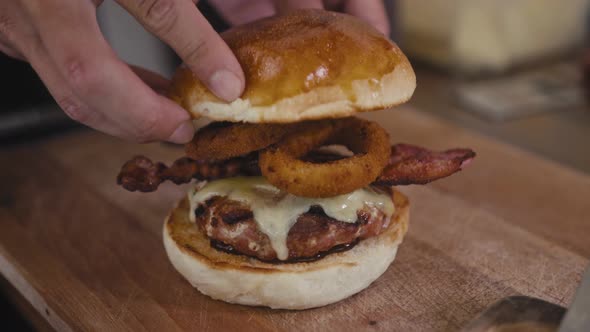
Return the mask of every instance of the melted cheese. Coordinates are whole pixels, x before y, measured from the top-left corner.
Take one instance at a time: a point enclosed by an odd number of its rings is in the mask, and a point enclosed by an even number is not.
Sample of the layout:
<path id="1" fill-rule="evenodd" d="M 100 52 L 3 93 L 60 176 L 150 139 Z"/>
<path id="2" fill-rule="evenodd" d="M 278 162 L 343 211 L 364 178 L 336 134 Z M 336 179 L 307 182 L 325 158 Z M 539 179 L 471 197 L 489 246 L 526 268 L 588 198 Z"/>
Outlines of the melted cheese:
<path id="1" fill-rule="evenodd" d="M 282 191 L 268 183 L 263 177 L 236 177 L 199 184 L 189 191 L 190 209 L 190 221 L 195 221 L 195 210 L 198 206 L 214 196 L 225 196 L 232 200 L 242 202 L 250 207 L 259 230 L 267 235 L 279 259 L 284 260 L 288 258 L 287 237 L 290 229 L 296 222 L 298 217 L 309 210 L 311 206 L 320 206 L 329 217 L 345 222 L 352 223 L 357 221 L 357 211 L 361 209 L 366 205 L 376 208 L 384 213 L 388 219 L 393 215 L 394 207 L 391 197 L 387 194 L 378 192 L 369 187 L 356 190 L 350 193 L 329 198 L 309 198 L 295 196 Z"/>

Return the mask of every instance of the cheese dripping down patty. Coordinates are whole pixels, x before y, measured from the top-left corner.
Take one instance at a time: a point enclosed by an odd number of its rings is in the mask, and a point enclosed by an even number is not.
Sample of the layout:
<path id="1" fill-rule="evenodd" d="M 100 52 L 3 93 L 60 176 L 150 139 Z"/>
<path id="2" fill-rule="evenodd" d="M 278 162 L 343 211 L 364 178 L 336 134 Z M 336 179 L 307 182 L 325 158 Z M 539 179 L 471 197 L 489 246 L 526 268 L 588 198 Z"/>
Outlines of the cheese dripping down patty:
<path id="1" fill-rule="evenodd" d="M 207 182 L 200 182 L 187 192 L 190 203 L 189 219 L 195 223 L 195 209 L 212 197 L 220 196 L 244 203 L 250 207 L 259 230 L 268 236 L 272 247 L 280 260 L 288 259 L 287 237 L 292 226 L 296 223 L 299 216 L 309 210 L 311 206 L 320 206 L 327 216 L 340 221 L 354 224 L 358 220 L 357 212 L 366 205 L 384 213 L 387 219 L 390 219 L 394 212 L 394 206 L 389 194 L 377 191 L 370 187 L 358 189 L 350 193 L 328 198 L 314 198 L 300 197 L 284 192 L 268 183 L 264 177 L 235 177 Z"/>

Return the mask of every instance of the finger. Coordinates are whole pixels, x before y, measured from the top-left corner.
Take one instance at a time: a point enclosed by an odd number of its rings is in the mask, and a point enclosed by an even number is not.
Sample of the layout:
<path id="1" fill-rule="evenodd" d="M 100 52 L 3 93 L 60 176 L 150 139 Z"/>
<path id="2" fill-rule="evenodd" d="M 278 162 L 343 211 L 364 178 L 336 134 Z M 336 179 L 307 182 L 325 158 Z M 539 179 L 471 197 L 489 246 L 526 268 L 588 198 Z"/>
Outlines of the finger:
<path id="1" fill-rule="evenodd" d="M 116 0 L 133 15 L 149 30 L 171 46 L 200 80 L 204 82 L 215 95 L 227 101 L 232 101 L 238 98 L 243 92 L 245 81 L 243 72 L 237 60 L 229 48 L 198 10 L 192 2 L 184 0 Z"/>
<path id="2" fill-rule="evenodd" d="M 14 24 L 15 21 L 26 22 L 30 22 L 31 18 L 25 7 L 21 6 L 15 2 L 9 2 L 2 5 L 12 5 L 12 8 L 0 8 L 10 12 L 12 16 L 3 18 L 0 23 L 3 29 L 0 29 L 3 39 L 0 39 L 0 49 L 11 56 L 28 61 L 45 85 L 60 107 L 72 118 L 79 118 L 82 114 L 87 115 L 85 120 L 88 124 L 98 122 L 99 113 L 91 113 L 86 110 L 86 107 L 72 92 L 68 84 L 61 75 L 45 50 L 40 40 L 35 28 L 32 24 Z M 16 45 L 21 47 L 12 47 Z"/>
<path id="3" fill-rule="evenodd" d="M 68 83 L 51 60 L 50 57 L 44 50 L 41 49 L 34 53 L 28 55 L 28 59 L 32 67 L 39 76 L 48 90 L 62 110 L 71 118 L 82 123 L 100 130 L 115 134 L 114 126 L 110 125 L 109 121 L 98 112 L 93 112 L 73 93 L 71 88 Z"/>
<path id="4" fill-rule="evenodd" d="M 322 0 L 275 0 L 275 7 L 278 13 L 285 13 L 292 10 L 308 8 L 323 9 L 323 5 Z"/>
<path id="5" fill-rule="evenodd" d="M 24 11 L 24 10 L 18 1 L 2 1 L 0 4 L 0 52 L 17 59 L 24 60 L 22 49 L 22 42 L 27 40 L 34 39 L 34 30 L 27 24 L 22 23 L 28 21 Z"/>
<path id="6" fill-rule="evenodd" d="M 91 109 L 78 98 L 72 91 L 72 89 L 51 60 L 48 54 L 42 50 L 40 50 L 34 54 L 30 54 L 29 61 L 35 71 L 39 76 L 60 108 L 71 118 L 88 126 L 106 133 L 119 137 L 126 137 L 127 133 L 124 127 L 106 117 L 101 113 Z"/>
<path id="7" fill-rule="evenodd" d="M 169 100 L 158 95 L 141 81 L 126 64 L 119 60 L 104 39 L 96 22 L 92 5 L 88 2 L 60 0 L 43 1 L 43 15 L 37 12 L 38 31 L 49 56 L 73 93 L 87 108 L 82 107 L 73 117 L 77 120 L 93 127 L 121 137 L 138 141 L 167 140 L 179 143 L 188 142 L 192 137 L 193 131 L 188 113 Z M 92 121 L 94 112 L 105 118 L 101 121 Z M 114 123 L 118 128 L 110 127 Z"/>
<path id="8" fill-rule="evenodd" d="M 364 20 L 372 25 L 384 34 L 384 35 L 389 36 L 390 32 L 390 23 L 382 0 L 349 0 L 345 2 L 344 10 L 345 12 Z"/>
<path id="9" fill-rule="evenodd" d="M 274 7 L 273 0 L 252 0 L 248 1 L 238 0 L 209 0 L 209 2 L 220 14 L 226 22 L 233 26 L 243 24 L 266 17 L 274 15 L 276 12 Z"/>

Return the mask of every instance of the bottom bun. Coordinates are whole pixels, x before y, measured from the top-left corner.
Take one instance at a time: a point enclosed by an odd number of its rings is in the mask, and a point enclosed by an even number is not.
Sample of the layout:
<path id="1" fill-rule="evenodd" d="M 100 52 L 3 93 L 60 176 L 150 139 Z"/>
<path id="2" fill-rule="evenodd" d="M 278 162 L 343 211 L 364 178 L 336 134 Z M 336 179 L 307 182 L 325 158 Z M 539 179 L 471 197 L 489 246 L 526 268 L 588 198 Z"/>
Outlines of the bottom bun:
<path id="1" fill-rule="evenodd" d="M 193 223 L 189 220 L 189 204 L 187 199 L 182 200 L 171 212 L 165 222 L 163 235 L 165 248 L 169 258 L 175 268 L 195 287 L 201 292 L 215 299 L 238 304 L 270 307 L 276 309 L 305 309 L 327 305 L 344 299 L 366 288 L 384 272 L 394 259 L 398 248 L 407 230 L 409 218 L 409 201 L 402 193 L 394 191 L 392 197 L 395 207 L 395 212 L 387 229 L 378 236 L 362 240 L 350 250 L 330 254 L 316 261 L 306 262 L 273 264 L 242 255 L 229 254 L 212 248 L 206 235 Z"/>

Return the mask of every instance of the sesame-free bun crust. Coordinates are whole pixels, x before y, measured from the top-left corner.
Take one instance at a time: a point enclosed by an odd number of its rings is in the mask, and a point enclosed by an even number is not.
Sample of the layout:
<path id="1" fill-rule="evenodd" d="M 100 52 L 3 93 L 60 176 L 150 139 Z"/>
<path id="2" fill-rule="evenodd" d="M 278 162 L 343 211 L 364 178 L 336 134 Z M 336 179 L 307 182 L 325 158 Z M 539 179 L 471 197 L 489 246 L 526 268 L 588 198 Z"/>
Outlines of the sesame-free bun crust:
<path id="1" fill-rule="evenodd" d="M 169 96 L 196 117 L 205 116 L 215 120 L 238 122 L 294 122 L 313 119 L 346 117 L 360 112 L 387 108 L 406 102 L 412 95 L 416 85 L 415 74 L 406 57 L 396 45 L 370 25 L 349 15 L 309 9 L 296 11 L 286 15 L 267 18 L 242 26 L 234 28 L 221 35 L 235 54 L 244 71 L 246 80 L 245 90 L 240 98 L 230 103 L 221 100 L 214 95 L 184 66 L 179 67 L 175 75 Z"/>
<path id="2" fill-rule="evenodd" d="M 409 201 L 402 193 L 394 192 L 393 197 L 395 212 L 387 229 L 378 236 L 362 240 L 350 250 L 331 254 L 314 262 L 279 264 L 266 263 L 254 258 L 222 252 L 211 247 L 208 238 L 188 219 L 189 209 L 188 199 L 182 200 L 172 211 L 165 221 L 163 234 L 165 248 L 169 258 L 176 270 L 201 292 L 215 299 L 238 304 L 257 306 L 265 306 L 277 309 L 305 309 L 327 305 L 344 299 L 366 288 L 383 273 L 394 259 L 398 248 L 407 230 L 409 218 Z"/>

